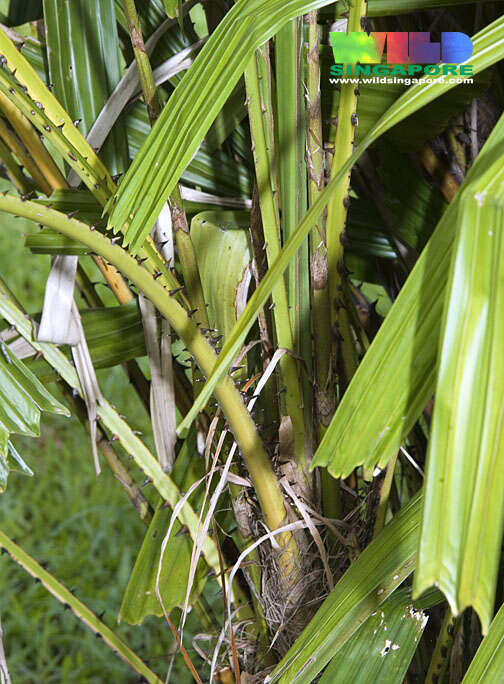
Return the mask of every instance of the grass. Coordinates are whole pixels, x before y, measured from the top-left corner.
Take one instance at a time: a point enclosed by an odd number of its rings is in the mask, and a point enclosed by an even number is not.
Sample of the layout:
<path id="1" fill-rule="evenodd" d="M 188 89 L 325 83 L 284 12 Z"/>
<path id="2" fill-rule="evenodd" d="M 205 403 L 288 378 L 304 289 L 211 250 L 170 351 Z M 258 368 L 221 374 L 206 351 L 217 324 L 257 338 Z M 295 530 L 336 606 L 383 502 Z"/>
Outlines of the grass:
<path id="1" fill-rule="evenodd" d="M 163 677 L 172 641 L 165 623 L 157 618 L 147 618 L 141 628 L 117 623 L 117 614 L 145 529 L 132 506 L 105 463 L 100 478 L 95 476 L 88 436 L 76 419 L 43 415 L 41 439 L 14 438 L 15 445 L 36 474 L 32 479 L 12 473 L 6 492 L 0 496 L 0 515 L 3 530 L 41 563 L 49 561 L 48 570 L 64 583 L 97 614 L 104 612 L 103 620 Z M 8 663 L 12 680 L 17 683 L 135 682 L 140 680 L 130 669 L 68 611 L 5 554 L 0 559 L 0 605 Z M 23 245 L 23 233 L 34 229 L 24 220 L 2 217 L 1 231 L 0 274 L 10 283 L 15 294 L 30 312 L 40 311 L 43 299 L 44 283 L 49 270 L 49 257 L 30 255 Z M 121 413 L 128 415 L 134 427 L 145 432 L 149 429 L 146 414 L 134 394 L 127 392 L 127 382 L 121 368 L 99 372 L 100 386 Z M 184 682 L 188 676 L 176 660 L 174 681 Z M 14 226 L 2 226 L 3 221 L 14 221 Z"/>

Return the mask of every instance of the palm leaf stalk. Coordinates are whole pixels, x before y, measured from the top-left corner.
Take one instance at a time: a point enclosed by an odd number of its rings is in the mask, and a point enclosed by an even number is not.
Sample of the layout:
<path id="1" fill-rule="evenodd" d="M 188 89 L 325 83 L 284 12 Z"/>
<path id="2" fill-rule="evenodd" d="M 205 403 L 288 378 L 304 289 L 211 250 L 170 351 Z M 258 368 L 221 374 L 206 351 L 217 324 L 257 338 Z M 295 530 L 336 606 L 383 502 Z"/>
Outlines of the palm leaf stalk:
<path id="1" fill-rule="evenodd" d="M 327 256 L 326 233 L 324 215 L 321 215 L 310 233 L 312 296 L 311 312 L 313 332 L 313 344 L 315 355 L 315 371 L 317 394 L 320 393 L 320 400 L 316 401 L 318 424 L 323 428 L 331 414 L 327 412 L 325 397 L 329 377 L 331 337 L 330 328 L 328 279 L 327 272 Z M 320 40 L 317 19 L 317 11 L 308 13 L 307 94 L 307 134 L 306 149 L 308 176 L 309 204 L 313 204 L 324 187 L 324 156 L 321 103 L 320 78 Z"/>
<path id="2" fill-rule="evenodd" d="M 169 200 L 171 210 L 173 230 L 177 246 L 178 254 L 182 269 L 186 291 L 193 307 L 197 309 L 197 321 L 204 327 L 209 328 L 207 312 L 196 258 L 189 232 L 188 224 L 180 192 L 180 188 L 176 185 Z M 123 0 L 124 12 L 128 27 L 136 61 L 143 93 L 151 126 L 157 121 L 162 109 L 158 91 L 155 84 L 149 57 L 146 51 L 141 28 L 136 9 L 134 0 Z"/>
<path id="3" fill-rule="evenodd" d="M 123 249 L 109 238 L 89 229 L 87 225 L 75 219 L 70 219 L 65 215 L 30 201 L 23 201 L 8 195 L 0 197 L 0 210 L 34 220 L 86 245 L 116 267 L 150 299 L 186 344 L 204 374 L 209 374 L 215 362 L 215 353 L 186 312 L 166 291 L 162 284 L 152 277 L 149 272 Z M 216 390 L 216 395 L 228 420 L 252 479 L 268 526 L 273 531 L 284 525 L 286 514 L 283 497 L 279 484 L 252 420 L 231 380 L 227 377 Z M 280 557 L 287 578 L 295 566 L 296 543 L 288 532 L 280 536 L 283 552 Z"/>
<path id="4" fill-rule="evenodd" d="M 301 18 L 289 21 L 275 36 L 276 107 L 278 132 L 278 143 L 276 153 L 279 172 L 279 202 L 281 209 L 281 230 L 283 240 L 288 239 L 307 210 L 307 171 L 305 157 L 306 147 L 305 96 L 305 73 L 303 29 L 303 22 Z M 308 379 L 312 373 L 312 344 L 310 330 L 310 281 L 308 244 L 303 244 L 290 265 L 286 277 L 290 316 L 295 352 L 303 362 L 300 368 L 302 403 L 305 420 L 305 444 L 306 460 L 311 460 L 312 422 L 312 410 L 311 387 Z"/>
<path id="5" fill-rule="evenodd" d="M 356 369 L 357 361 L 355 346 L 350 327 L 350 320 L 343 292 L 342 281 L 345 277 L 343 258 L 343 248 L 342 239 L 345 229 L 349 199 L 350 171 L 335 190 L 327 206 L 327 219 L 326 224 L 329 291 L 331 306 L 331 319 L 333 327 L 333 357 L 336 358 L 336 348 L 341 356 L 340 368 L 343 372 L 343 383 L 348 383 Z M 345 162 L 353 153 L 355 130 L 358 123 L 357 110 L 358 87 L 352 84 L 341 84 L 340 89 L 337 119 L 337 126 L 331 170 L 331 178 L 333 178 Z M 365 17 L 367 3 L 363 0 L 351 4 L 348 16 L 347 33 L 362 31 Z"/>
<path id="6" fill-rule="evenodd" d="M 310 234 L 311 315 L 313 336 L 315 391 L 314 405 L 315 411 L 315 424 L 318 429 L 317 442 L 321 438 L 334 412 L 334 400 L 331 389 L 331 351 L 332 343 L 330 301 L 328 283 L 327 241 L 326 234 L 325 215 L 321 214 Z M 307 137 L 306 148 L 309 206 L 313 205 L 324 186 L 324 149 L 322 123 L 320 80 L 320 41 L 316 10 L 307 14 L 308 24 L 308 36 L 306 102 Z M 336 518 L 340 516 L 339 484 L 326 470 L 322 470 L 321 475 L 322 494 L 325 514 Z"/>
<path id="7" fill-rule="evenodd" d="M 277 183 L 275 177 L 275 153 L 273 147 L 274 126 L 271 95 L 271 73 L 268 53 L 266 47 L 260 49 L 251 59 L 245 72 L 249 113 L 260 204 L 267 257 L 269 264 L 276 259 L 280 251 L 280 228 Z M 279 362 L 283 381 L 286 387 L 285 400 L 287 413 L 292 423 L 294 438 L 294 457 L 301 471 L 305 473 L 307 466 L 305 444 L 305 427 L 302 406 L 302 396 L 296 362 L 291 353 L 286 353 Z M 279 346 L 292 352 L 295 348 L 290 317 L 286 284 L 281 279 L 272 292 L 275 332 Z"/>

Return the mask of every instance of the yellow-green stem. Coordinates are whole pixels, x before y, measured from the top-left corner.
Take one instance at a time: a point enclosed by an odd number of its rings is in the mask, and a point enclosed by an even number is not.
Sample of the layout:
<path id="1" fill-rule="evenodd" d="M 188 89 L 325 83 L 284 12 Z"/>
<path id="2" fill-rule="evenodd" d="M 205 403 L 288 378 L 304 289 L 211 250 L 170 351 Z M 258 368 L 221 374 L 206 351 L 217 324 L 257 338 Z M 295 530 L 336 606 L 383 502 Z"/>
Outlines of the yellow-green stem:
<path id="1" fill-rule="evenodd" d="M 47 195 L 51 194 L 51 187 L 32 158 L 30 156 L 14 132 L 10 130 L 4 120 L 0 118 L 0 136 L 4 142 L 26 170 L 33 180 L 38 189 L 43 193 Z"/>
<path id="2" fill-rule="evenodd" d="M 317 391 L 322 391 L 326 385 L 329 373 L 331 340 L 330 323 L 330 306 L 328 285 L 326 234 L 324 216 L 322 214 L 314 225 L 310 234 L 312 302 L 311 306 L 315 359 L 315 374 Z M 317 11 L 313 11 L 308 14 L 309 30 L 308 34 L 307 103 L 307 163 L 309 183 L 309 206 L 312 206 L 324 187 L 324 158 L 321 110 L 320 75 L 319 53 L 320 47 L 317 19 Z M 324 412 L 321 414 L 322 424 L 326 425 Z"/>
<path id="3" fill-rule="evenodd" d="M 153 124 L 161 112 L 161 105 L 158 92 L 156 88 L 148 55 L 146 51 L 141 28 L 134 0 L 123 0 L 123 7 L 138 70 L 140 82 L 151 124 Z"/>
<path id="4" fill-rule="evenodd" d="M 273 131 L 273 124 L 271 112 L 271 102 L 267 98 L 271 96 L 269 61 L 266 47 L 258 50 L 251 59 L 245 71 L 245 78 L 254 157 L 267 257 L 269 265 L 274 262 L 281 250 L 280 239 L 279 214 L 277 200 L 277 191 L 274 172 Z M 280 361 L 281 376 L 286 388 L 286 402 L 287 412 L 292 422 L 294 437 L 294 458 L 303 472 L 307 473 L 307 465 L 305 453 L 305 432 L 300 385 L 296 362 L 293 356 L 288 353 L 283 355 Z M 289 314 L 287 294 L 285 281 L 282 277 L 272 290 L 273 307 L 273 317 L 278 346 L 292 351 L 294 346 Z M 258 69 L 258 61 L 262 67 Z M 307 474 L 304 477 L 309 481 Z M 261 72 L 261 85 L 259 80 Z"/>
<path id="5" fill-rule="evenodd" d="M 204 327 L 209 327 L 208 319 L 196 257 L 179 188 L 177 185 L 169 198 L 169 203 L 172 219 L 174 236 L 187 294 L 192 307 L 197 309 L 194 319 Z M 144 97 L 151 126 L 155 123 L 161 112 L 161 105 L 149 58 L 145 48 L 142 32 L 134 0 L 123 0 L 123 6 L 140 79 L 141 86 Z"/>
<path id="6" fill-rule="evenodd" d="M 22 194 L 28 194 L 33 188 L 28 179 L 23 173 L 21 168 L 16 161 L 8 147 L 0 139 L 0 161 L 4 166 L 10 180 L 16 189 Z"/>
<path id="7" fill-rule="evenodd" d="M 91 231 L 87 225 L 75 219 L 31 201 L 24 201 L 7 194 L 0 196 L 0 210 L 24 217 L 52 228 L 85 245 L 115 266 L 148 297 L 181 338 L 206 376 L 210 375 L 217 360 L 214 351 L 200 332 L 197 326 L 182 307 L 152 275 L 121 247 L 97 231 Z M 286 512 L 280 486 L 252 419 L 231 379 L 227 376 L 216 386 L 215 394 L 231 427 L 254 485 L 267 526 L 274 531 L 285 524 Z M 279 535 L 283 552 L 280 559 L 286 576 L 296 567 L 297 546 L 291 533 Z"/>
<path id="8" fill-rule="evenodd" d="M 350 171 L 337 187 L 328 204 L 327 222 L 326 226 L 327 232 L 329 287 L 331 309 L 331 320 L 335 337 L 334 357 L 338 348 L 341 354 L 341 363 L 344 373 L 344 382 L 348 382 L 352 376 L 357 365 L 357 359 L 347 310 L 341 290 L 341 282 L 344 277 L 342 234 L 344 233 L 347 216 Z M 339 102 L 334 154 L 331 167 L 331 177 L 332 179 L 353 152 L 354 138 L 354 130 L 357 123 L 356 109 L 358 90 L 354 84 L 341 84 Z M 366 12 L 367 0 L 354 0 L 351 5 L 348 20 L 347 33 L 362 31 L 362 22 Z"/>
<path id="9" fill-rule="evenodd" d="M 327 244 L 324 213 L 313 226 L 310 236 L 311 313 L 314 359 L 314 385 L 315 427 L 318 441 L 321 440 L 335 409 L 334 388 L 330 385 L 331 331 L 331 316 L 328 283 Z M 307 80 L 306 86 L 307 114 L 307 140 L 306 148 L 308 179 L 308 199 L 310 208 L 324 188 L 324 156 L 321 111 L 320 70 L 320 41 L 317 20 L 317 10 L 307 14 L 308 28 Z M 321 482 L 323 509 L 326 516 L 339 519 L 341 512 L 339 484 L 324 467 L 321 471 Z"/>

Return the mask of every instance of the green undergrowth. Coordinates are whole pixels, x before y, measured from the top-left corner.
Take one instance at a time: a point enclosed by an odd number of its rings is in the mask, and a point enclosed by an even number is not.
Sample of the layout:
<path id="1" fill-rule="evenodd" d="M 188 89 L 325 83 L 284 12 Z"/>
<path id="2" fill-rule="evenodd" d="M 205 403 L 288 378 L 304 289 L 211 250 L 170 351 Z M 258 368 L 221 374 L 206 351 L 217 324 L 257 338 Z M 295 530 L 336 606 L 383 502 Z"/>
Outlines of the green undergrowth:
<path id="1" fill-rule="evenodd" d="M 142 626 L 117 625 L 117 617 L 124 592 L 145 532 L 144 525 L 103 459 L 101 476 L 95 477 L 89 438 L 76 418 L 67 418 L 43 414 L 41 439 L 14 437 L 14 444 L 35 473 L 33 478 L 12 473 L 6 492 L 0 496 L 0 527 L 69 588 L 96 613 L 141 657 L 164 679 L 173 643 L 168 627 L 159 618 L 147 618 Z M 15 684 L 139 682 L 140 678 L 39 584 L 5 554 L 0 557 L 0 610 L 10 675 Z M 34 229 L 22 219 L 14 219 L 14 230 L 1 224 L 13 219 L 3 215 L 0 224 L 0 274 L 9 284 L 27 310 L 33 313 L 41 309 L 45 281 L 49 268 L 49 257 L 31 256 L 23 246 L 23 233 Z M 129 386 L 122 369 L 99 371 L 99 382 L 104 393 L 131 421 L 131 425 L 144 433 L 145 441 L 152 447 L 146 414 L 134 393 L 127 391 Z M 177 656 L 171 681 L 181 682 L 192 680 Z M 146 485 L 143 490 L 148 498 L 153 498 L 152 485 Z M 127 463 L 139 483 L 143 476 Z M 190 620 L 186 634 L 191 635 Z"/>

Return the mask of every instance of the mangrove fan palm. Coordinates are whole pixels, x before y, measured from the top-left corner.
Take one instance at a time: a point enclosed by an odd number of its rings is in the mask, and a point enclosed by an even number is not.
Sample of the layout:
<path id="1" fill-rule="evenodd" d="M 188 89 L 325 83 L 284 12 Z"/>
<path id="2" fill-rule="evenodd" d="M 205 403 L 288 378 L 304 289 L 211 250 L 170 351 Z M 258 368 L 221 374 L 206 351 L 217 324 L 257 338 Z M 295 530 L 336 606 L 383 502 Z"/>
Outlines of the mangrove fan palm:
<path id="1" fill-rule="evenodd" d="M 140 632 L 145 619 L 161 620 L 174 644 L 162 661 L 146 662 L 68 588 L 0 528 L 0 547 L 146 681 L 307 682 L 497 681 L 503 678 L 502 569 L 503 494 L 504 186 L 504 28 L 503 3 L 460 0 L 211 0 L 3 0 L 0 4 L 0 153 L 2 233 L 16 216 L 31 222 L 20 270 L 41 259 L 51 260 L 41 311 L 27 314 L 31 303 L 19 301 L 0 272 L 0 490 L 4 493 L 15 471 L 39 478 L 35 453 L 15 446 L 19 435 L 39 437 L 41 413 L 77 416 L 89 434 L 90 468 L 110 468 L 147 528 L 132 550 L 134 560 L 118 618 Z M 427 74 L 413 82 L 334 79 L 330 32 L 472 35 L 473 53 L 459 79 Z M 117 367 L 126 374 L 148 420 L 148 434 L 134 431 L 135 416 L 118 414 L 95 371 Z M 6 612 L 0 632 L 0 679 L 9 680 L 9 616 Z M 61 677 L 57 647 L 53 678 Z"/>

